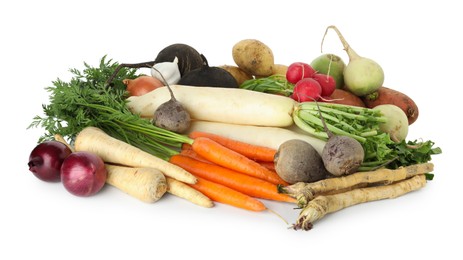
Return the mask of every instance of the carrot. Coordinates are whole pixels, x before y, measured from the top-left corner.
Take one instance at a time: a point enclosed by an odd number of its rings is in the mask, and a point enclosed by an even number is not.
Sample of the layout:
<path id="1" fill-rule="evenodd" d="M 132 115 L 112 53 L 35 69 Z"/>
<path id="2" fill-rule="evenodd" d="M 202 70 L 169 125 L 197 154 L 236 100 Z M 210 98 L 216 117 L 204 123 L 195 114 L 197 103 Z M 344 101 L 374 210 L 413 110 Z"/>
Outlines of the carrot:
<path id="1" fill-rule="evenodd" d="M 190 144 L 183 144 L 180 153 L 182 155 L 195 159 L 206 163 L 213 164 L 213 163 L 209 161 L 195 152 Z"/>
<path id="2" fill-rule="evenodd" d="M 159 170 L 152 168 L 136 168 L 106 164 L 105 165 L 108 175 L 105 182 L 136 198 L 144 202 L 151 203 L 158 201 L 163 196 L 167 189 L 166 177 Z"/>
<path id="3" fill-rule="evenodd" d="M 272 171 L 275 171 L 275 166 L 274 162 L 265 162 L 259 161 L 257 162 L 266 168 Z"/>
<path id="4" fill-rule="evenodd" d="M 112 137 L 108 135 L 100 129 L 95 127 L 86 127 L 78 134 L 75 140 L 75 150 L 93 152 L 102 158 L 104 162 L 127 166 L 136 167 L 146 167 L 158 169 L 164 174 L 183 182 L 190 183 L 195 183 L 196 179 L 194 176 L 183 169 L 166 161 L 152 155 L 136 147 Z"/>
<path id="5" fill-rule="evenodd" d="M 170 162 L 183 168 L 196 176 L 228 187 L 253 197 L 278 201 L 291 202 L 295 202 L 295 199 L 287 195 L 279 193 L 276 185 L 266 181 L 219 166 L 210 164 L 181 155 L 175 155 L 171 157 Z"/>
<path id="6" fill-rule="evenodd" d="M 214 206 L 213 201 L 205 195 L 199 191 L 182 182 L 181 182 L 169 177 L 166 178 L 167 184 L 167 192 L 178 197 L 185 199 L 195 204 L 203 207 L 210 208 Z"/>
<path id="7" fill-rule="evenodd" d="M 212 200 L 217 202 L 227 204 L 236 207 L 253 211 L 262 211 L 266 209 L 266 206 L 260 201 L 254 198 L 235 190 L 220 184 L 212 182 L 202 178 L 196 178 L 198 179 L 197 183 L 193 184 L 187 184 L 199 191 L 208 197 Z"/>
<path id="8" fill-rule="evenodd" d="M 192 147 L 194 151 L 206 159 L 218 165 L 255 177 L 265 180 L 275 184 L 287 185 L 287 183 L 279 177 L 277 173 L 269 170 L 258 163 L 246 157 L 245 156 L 227 148 L 212 140 L 206 137 L 197 137 L 192 144 Z"/>
<path id="9" fill-rule="evenodd" d="M 195 139 L 198 137 L 206 137 L 210 139 L 215 141 L 220 144 L 253 160 L 269 162 L 273 162 L 276 151 L 275 149 L 262 146 L 254 145 L 236 140 L 219 135 L 211 133 L 198 131 L 194 131 L 189 134 L 189 137 Z"/>

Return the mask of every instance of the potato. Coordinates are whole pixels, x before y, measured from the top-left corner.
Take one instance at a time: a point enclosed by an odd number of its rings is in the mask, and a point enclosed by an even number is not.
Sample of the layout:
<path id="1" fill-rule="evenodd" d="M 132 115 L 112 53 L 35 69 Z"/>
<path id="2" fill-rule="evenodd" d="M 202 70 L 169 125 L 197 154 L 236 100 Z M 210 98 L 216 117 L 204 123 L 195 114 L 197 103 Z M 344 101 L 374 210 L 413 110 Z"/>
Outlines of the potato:
<path id="1" fill-rule="evenodd" d="M 382 105 L 379 105 L 374 108 L 380 110 L 383 115 L 387 118 L 387 122 L 379 125 L 381 131 L 389 134 L 391 138 L 394 142 L 399 142 L 403 140 L 407 137 L 408 133 L 408 119 L 406 115 L 400 107 L 390 104 L 386 104 Z"/>
<path id="2" fill-rule="evenodd" d="M 219 67 L 227 71 L 234 77 L 237 82 L 239 86 L 245 81 L 248 80 L 253 79 L 253 76 L 240 68 L 236 66 L 228 65 L 223 65 Z"/>
<path id="3" fill-rule="evenodd" d="M 273 71 L 274 61 L 274 56 L 272 50 L 266 45 L 260 41 L 253 39 L 246 39 L 240 41 L 233 46 L 232 53 L 233 58 L 236 64 L 242 69 L 246 72 L 252 75 L 259 76 L 268 76 L 272 75 Z"/>
<path id="4" fill-rule="evenodd" d="M 272 75 L 281 75 L 286 76 L 286 73 L 288 69 L 288 66 L 286 65 L 278 64 L 274 64 L 273 71 Z"/>
<path id="5" fill-rule="evenodd" d="M 363 101 L 368 108 L 373 108 L 379 105 L 386 104 L 390 104 L 395 105 L 402 109 L 406 115 L 408 119 L 408 124 L 411 125 L 417 120 L 419 113 L 418 107 L 414 101 L 410 97 L 403 93 L 393 89 L 388 88 L 383 86 L 381 87 L 375 92 L 362 98 Z"/>

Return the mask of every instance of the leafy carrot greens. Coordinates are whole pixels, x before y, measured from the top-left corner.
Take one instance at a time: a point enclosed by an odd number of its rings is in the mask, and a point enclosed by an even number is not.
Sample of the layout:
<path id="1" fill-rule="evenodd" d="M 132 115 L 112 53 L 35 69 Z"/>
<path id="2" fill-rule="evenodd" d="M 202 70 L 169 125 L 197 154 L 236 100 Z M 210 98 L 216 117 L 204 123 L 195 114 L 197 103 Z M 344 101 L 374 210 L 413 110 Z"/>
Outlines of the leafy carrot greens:
<path id="1" fill-rule="evenodd" d="M 188 137 L 154 126 L 150 121 L 132 113 L 127 107 L 125 101 L 128 96 L 122 80 L 127 78 L 132 79 L 138 76 L 135 69 L 122 68 L 112 82 L 110 87 L 107 82 L 119 64 L 111 60 L 107 60 L 105 55 L 101 60 L 98 67 L 93 67 L 86 63 L 83 72 L 76 69 L 69 70 L 74 75 L 68 83 L 59 79 L 52 82 L 52 86 L 45 88 L 50 94 L 50 103 L 42 105 L 44 116 L 35 116 L 29 127 L 43 127 L 47 132 L 39 138 L 39 142 L 52 139 L 55 134 L 60 134 L 67 137 L 72 141 L 79 132 L 86 127 L 91 126 L 98 127 L 110 135 L 166 160 L 177 153 L 176 148 L 180 148 L 182 143 L 191 142 Z"/>

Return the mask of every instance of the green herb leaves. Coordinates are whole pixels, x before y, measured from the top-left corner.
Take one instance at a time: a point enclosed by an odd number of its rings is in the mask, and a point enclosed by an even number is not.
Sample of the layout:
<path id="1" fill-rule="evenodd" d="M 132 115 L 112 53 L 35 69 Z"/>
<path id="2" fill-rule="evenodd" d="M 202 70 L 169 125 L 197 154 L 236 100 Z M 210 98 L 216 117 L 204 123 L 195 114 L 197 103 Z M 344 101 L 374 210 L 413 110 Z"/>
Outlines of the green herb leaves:
<path id="1" fill-rule="evenodd" d="M 359 141 L 364 149 L 365 153 L 365 158 L 360 170 L 366 171 L 384 166 L 393 169 L 414 164 L 427 162 L 431 160 L 431 155 L 439 154 L 442 152 L 440 148 L 434 148 L 434 143 L 431 141 L 422 142 L 412 141 L 396 143 L 392 141 L 389 135 L 379 130 L 379 124 L 385 122 L 386 118 L 382 116 L 379 110 L 350 106 L 336 104 L 322 103 L 318 103 L 320 109 L 319 113 L 316 102 L 304 102 L 299 104 L 293 114 L 294 121 L 299 128 L 314 136 L 323 140 L 327 140 L 328 136 L 323 127 L 319 114 L 321 112 L 329 130 L 335 134 L 340 135 L 347 135 Z"/>

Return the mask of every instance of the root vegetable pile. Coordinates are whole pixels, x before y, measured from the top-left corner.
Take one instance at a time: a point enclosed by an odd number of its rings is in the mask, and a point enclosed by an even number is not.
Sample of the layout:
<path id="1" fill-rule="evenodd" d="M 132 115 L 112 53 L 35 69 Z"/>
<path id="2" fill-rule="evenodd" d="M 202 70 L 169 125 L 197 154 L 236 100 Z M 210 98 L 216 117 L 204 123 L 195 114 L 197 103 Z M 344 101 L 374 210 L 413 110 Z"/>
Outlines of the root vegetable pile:
<path id="1" fill-rule="evenodd" d="M 418 118 L 418 105 L 406 94 L 383 86 L 384 70 L 373 60 L 359 56 L 349 45 L 335 26 L 330 26 L 325 30 L 335 30 L 350 58 L 347 66 L 337 54 L 321 54 L 309 63 L 300 61 L 287 65 L 274 63 L 278 58 L 268 45 L 255 39 L 245 39 L 234 44 L 231 53 L 236 65 L 209 66 L 205 56 L 186 44 L 172 44 L 161 50 L 154 61 L 131 64 L 114 62 L 103 57 L 96 68 L 85 63 L 85 70 L 71 69 L 72 79 L 67 82 L 58 79 L 45 89 L 50 93 L 49 104 L 43 105 L 43 116 L 36 116 L 29 127 L 43 127 L 45 131 L 30 155 L 28 166 L 31 172 L 40 179 L 49 182 L 61 181 L 68 191 L 77 196 L 94 196 L 107 184 L 145 203 L 153 203 L 172 195 L 205 208 L 211 208 L 217 203 L 255 212 L 272 211 L 266 201 L 288 204 L 291 210 L 300 210 L 299 215 L 292 225 L 293 229 L 310 230 L 317 221 L 326 215 L 360 203 L 397 197 L 421 188 L 434 177 L 431 156 L 443 152 L 430 141 L 406 140 L 411 125 Z M 151 76 L 136 73 L 138 68 L 151 68 Z M 83 171 L 77 172 L 74 166 L 87 165 Z"/>

